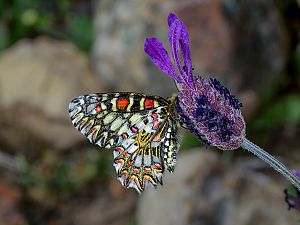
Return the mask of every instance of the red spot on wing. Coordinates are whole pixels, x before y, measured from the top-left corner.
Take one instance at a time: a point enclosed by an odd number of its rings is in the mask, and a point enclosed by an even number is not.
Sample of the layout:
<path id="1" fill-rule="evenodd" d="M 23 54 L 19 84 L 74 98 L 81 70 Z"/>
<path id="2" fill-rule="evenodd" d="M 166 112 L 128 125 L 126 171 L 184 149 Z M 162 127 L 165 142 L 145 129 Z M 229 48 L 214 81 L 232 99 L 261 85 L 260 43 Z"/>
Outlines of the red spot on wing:
<path id="1" fill-rule="evenodd" d="M 126 98 L 121 98 L 117 100 L 117 109 L 122 110 L 126 110 L 126 109 L 129 104 L 129 100 Z"/>
<path id="2" fill-rule="evenodd" d="M 156 113 L 153 113 L 152 116 L 153 120 L 157 120 L 158 116 Z"/>
<path id="3" fill-rule="evenodd" d="M 135 127 L 132 127 L 130 128 L 133 133 L 137 133 L 138 131 L 139 130 Z"/>
<path id="4" fill-rule="evenodd" d="M 154 166 L 156 169 L 157 174 L 158 173 L 163 172 L 163 168 L 162 165 L 161 165 L 157 163 L 155 163 Z"/>
<path id="5" fill-rule="evenodd" d="M 117 147 L 114 149 L 120 153 L 122 153 L 124 150 L 125 149 L 121 147 Z"/>
<path id="6" fill-rule="evenodd" d="M 154 121 L 153 129 L 155 129 L 155 130 L 159 128 L 161 124 L 160 122 L 156 121 Z"/>
<path id="7" fill-rule="evenodd" d="M 154 105 L 154 101 L 151 99 L 145 99 L 144 105 L 145 109 L 152 109 Z"/>
<path id="8" fill-rule="evenodd" d="M 162 167 L 159 163 L 155 163 L 154 166 L 159 169 L 162 169 Z"/>
<path id="9" fill-rule="evenodd" d="M 144 171 L 150 173 L 151 172 L 151 168 L 146 167 L 145 166 Z"/>
<path id="10" fill-rule="evenodd" d="M 153 119 L 153 129 L 158 129 L 161 124 L 158 120 L 158 115 L 155 113 L 154 113 L 151 115 Z"/>
<path id="11" fill-rule="evenodd" d="M 114 161 L 117 165 L 119 163 L 123 166 L 124 166 L 124 162 L 125 163 L 123 159 L 115 159 Z"/>
<path id="12" fill-rule="evenodd" d="M 100 105 L 99 104 L 96 108 L 96 112 L 99 113 L 103 110 L 102 109 Z"/>

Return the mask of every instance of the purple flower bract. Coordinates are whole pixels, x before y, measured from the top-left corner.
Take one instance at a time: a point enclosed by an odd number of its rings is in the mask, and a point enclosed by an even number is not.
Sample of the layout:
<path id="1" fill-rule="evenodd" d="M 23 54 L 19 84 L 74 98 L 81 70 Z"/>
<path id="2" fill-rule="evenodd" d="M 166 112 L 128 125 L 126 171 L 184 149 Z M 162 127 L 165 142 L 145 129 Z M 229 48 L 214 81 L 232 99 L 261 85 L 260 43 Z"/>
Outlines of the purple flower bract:
<path id="1" fill-rule="evenodd" d="M 287 189 L 284 190 L 285 197 L 285 201 L 288 205 L 288 209 L 294 209 L 298 211 L 300 211 L 300 191 L 298 189 L 292 188 L 294 189 L 294 193 L 291 193 L 291 191 Z M 296 177 L 300 178 L 300 172 L 296 170 L 292 170 L 292 172 Z"/>
<path id="2" fill-rule="evenodd" d="M 213 78 L 210 79 L 199 76 L 193 76 L 192 71 L 192 63 L 189 46 L 189 35 L 187 29 L 181 20 L 175 14 L 170 13 L 168 17 L 168 23 L 170 28 L 168 37 L 170 45 L 173 60 L 177 67 L 176 71 L 166 50 L 161 42 L 156 38 L 147 38 L 144 47 L 145 51 L 149 56 L 157 67 L 174 79 L 177 85 L 179 92 L 177 99 L 176 109 L 180 116 L 180 121 L 183 127 L 187 128 L 194 134 L 198 136 L 205 144 L 209 144 L 225 150 L 232 150 L 240 147 L 245 136 L 245 123 L 242 115 L 240 109 L 242 105 L 219 81 Z"/>

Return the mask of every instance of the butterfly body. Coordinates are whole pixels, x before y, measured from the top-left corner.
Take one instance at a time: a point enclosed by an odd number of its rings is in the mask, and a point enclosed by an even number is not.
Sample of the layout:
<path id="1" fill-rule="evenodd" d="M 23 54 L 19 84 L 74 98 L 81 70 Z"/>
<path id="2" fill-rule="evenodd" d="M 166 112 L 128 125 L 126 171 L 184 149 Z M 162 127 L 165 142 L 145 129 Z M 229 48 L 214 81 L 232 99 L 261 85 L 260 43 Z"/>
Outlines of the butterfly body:
<path id="1" fill-rule="evenodd" d="M 176 96 L 168 100 L 161 97 L 135 93 L 121 92 L 119 93 L 111 93 L 83 95 L 71 101 L 69 107 L 69 111 L 72 122 L 77 129 L 87 137 L 89 141 L 101 147 L 108 148 L 114 147 L 114 165 L 118 174 L 118 178 L 125 187 L 134 187 L 138 192 L 142 192 L 149 183 L 156 187 L 158 183 L 162 183 L 162 175 L 166 167 L 172 173 L 176 162 L 176 156 L 179 145 L 177 140 L 178 120 L 178 115 L 175 108 Z"/>

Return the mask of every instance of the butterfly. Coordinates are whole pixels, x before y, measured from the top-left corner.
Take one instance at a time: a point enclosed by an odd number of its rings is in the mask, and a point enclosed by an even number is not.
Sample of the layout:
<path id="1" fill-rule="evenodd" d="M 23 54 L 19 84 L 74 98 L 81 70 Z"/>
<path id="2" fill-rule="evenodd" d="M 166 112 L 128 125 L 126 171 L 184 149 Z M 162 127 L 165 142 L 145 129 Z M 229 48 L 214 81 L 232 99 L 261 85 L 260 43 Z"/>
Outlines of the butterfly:
<path id="1" fill-rule="evenodd" d="M 157 96 L 126 92 L 120 92 L 116 93 L 102 93 L 83 95 L 76 98 L 69 103 L 69 115 L 74 126 L 83 134 L 87 137 L 90 142 L 104 148 L 113 148 L 114 164 L 118 177 L 123 186 L 129 188 L 135 188 L 140 194 L 150 184 L 156 188 L 158 184 L 162 184 L 162 176 L 165 169 L 173 173 L 176 162 L 176 156 L 179 148 L 178 133 L 179 116 L 176 109 L 176 97 L 167 99 Z"/>

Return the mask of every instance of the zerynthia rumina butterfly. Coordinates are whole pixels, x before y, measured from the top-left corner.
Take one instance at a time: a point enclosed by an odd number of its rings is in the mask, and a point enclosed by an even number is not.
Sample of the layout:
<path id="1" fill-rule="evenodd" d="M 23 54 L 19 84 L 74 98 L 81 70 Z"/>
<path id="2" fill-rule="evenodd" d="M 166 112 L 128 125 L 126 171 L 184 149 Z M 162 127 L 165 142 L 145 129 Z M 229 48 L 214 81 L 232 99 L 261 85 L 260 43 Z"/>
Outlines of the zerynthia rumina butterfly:
<path id="1" fill-rule="evenodd" d="M 144 47 L 145 51 L 157 67 L 174 79 L 179 92 L 177 96 L 167 99 L 161 97 L 135 93 L 110 93 L 82 95 L 72 100 L 69 106 L 69 111 L 72 122 L 77 129 L 82 133 L 93 143 L 106 148 L 114 148 L 114 165 L 119 179 L 123 186 L 135 188 L 140 194 L 149 183 L 156 188 L 158 183 L 162 184 L 162 175 L 166 169 L 170 172 L 174 171 L 179 144 L 177 136 L 179 126 L 187 129 L 198 137 L 207 145 L 215 146 L 223 150 L 233 150 L 241 147 L 253 153 L 286 177 L 300 190 L 300 181 L 289 169 L 272 156 L 245 138 L 245 130 L 246 126 L 240 109 L 242 105 L 217 79 L 192 75 L 192 64 L 189 47 L 189 35 L 187 29 L 183 23 L 174 13 L 168 15 L 169 33 L 169 40 L 173 59 L 177 67 L 177 71 L 162 43 L 156 38 L 147 38 Z"/>

